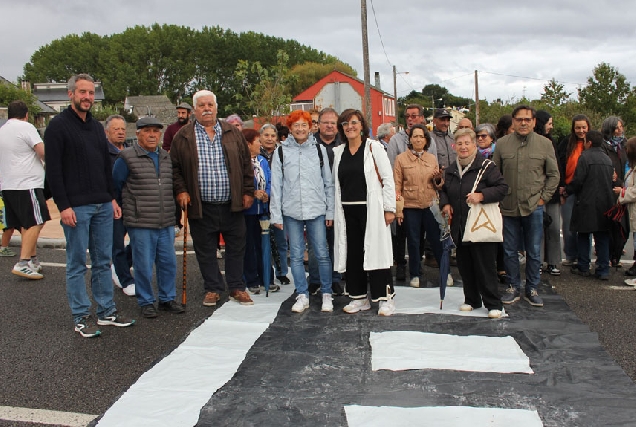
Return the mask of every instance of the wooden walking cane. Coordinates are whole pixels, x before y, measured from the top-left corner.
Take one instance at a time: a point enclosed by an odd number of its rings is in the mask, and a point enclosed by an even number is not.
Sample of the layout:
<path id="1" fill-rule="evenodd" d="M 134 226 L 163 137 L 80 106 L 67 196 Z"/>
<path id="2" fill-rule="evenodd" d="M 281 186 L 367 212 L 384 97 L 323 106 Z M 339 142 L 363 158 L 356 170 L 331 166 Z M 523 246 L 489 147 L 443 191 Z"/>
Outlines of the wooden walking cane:
<path id="1" fill-rule="evenodd" d="M 187 246 L 188 224 L 188 216 L 187 205 L 185 206 L 183 217 L 183 221 L 184 225 L 183 228 L 183 266 L 182 271 L 183 275 L 182 290 L 182 306 L 185 307 L 187 302 Z"/>

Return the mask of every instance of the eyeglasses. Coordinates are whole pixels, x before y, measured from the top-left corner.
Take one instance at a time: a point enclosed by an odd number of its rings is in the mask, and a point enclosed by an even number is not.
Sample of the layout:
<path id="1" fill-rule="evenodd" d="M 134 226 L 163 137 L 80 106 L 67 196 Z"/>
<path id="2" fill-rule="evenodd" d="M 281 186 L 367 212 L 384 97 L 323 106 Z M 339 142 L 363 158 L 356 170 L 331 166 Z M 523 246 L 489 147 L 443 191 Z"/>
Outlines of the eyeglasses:
<path id="1" fill-rule="evenodd" d="M 533 119 L 534 118 L 530 118 L 524 117 L 526 118 L 519 118 L 515 117 L 514 120 L 519 123 L 531 123 Z"/>
<path id="2" fill-rule="evenodd" d="M 305 129 L 309 127 L 307 123 L 295 123 L 291 125 L 292 129 Z"/>
<path id="3" fill-rule="evenodd" d="M 355 126 L 361 123 L 360 121 L 352 120 L 353 121 L 346 122 L 346 121 L 341 123 L 342 127 L 344 128 L 350 126 L 348 125 Z"/>
<path id="4" fill-rule="evenodd" d="M 312 124 L 316 125 L 317 123 L 318 125 L 318 121 L 316 120 L 312 120 Z"/>
<path id="5" fill-rule="evenodd" d="M 421 117 L 421 115 L 419 114 L 405 114 L 405 118 L 408 119 L 415 119 L 419 117 Z"/>
<path id="6" fill-rule="evenodd" d="M 485 139 L 489 137 L 489 135 L 487 134 L 479 134 L 475 136 L 478 138 L 476 139 Z"/>
<path id="7" fill-rule="evenodd" d="M 333 121 L 321 121 L 318 123 L 325 125 L 329 125 L 333 126 L 337 125 L 337 122 Z"/>

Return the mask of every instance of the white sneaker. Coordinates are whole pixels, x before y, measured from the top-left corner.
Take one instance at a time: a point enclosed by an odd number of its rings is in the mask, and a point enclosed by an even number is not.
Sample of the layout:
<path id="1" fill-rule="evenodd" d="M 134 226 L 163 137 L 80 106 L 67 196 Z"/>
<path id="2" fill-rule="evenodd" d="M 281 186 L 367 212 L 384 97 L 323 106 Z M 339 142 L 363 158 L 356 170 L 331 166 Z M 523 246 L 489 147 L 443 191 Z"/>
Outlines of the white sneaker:
<path id="1" fill-rule="evenodd" d="M 353 300 L 342 309 L 347 313 L 352 314 L 356 313 L 360 311 L 365 311 L 370 309 L 371 307 L 369 300 L 367 298 L 361 299 Z"/>
<path id="2" fill-rule="evenodd" d="M 220 249 L 217 249 L 216 253 L 217 259 L 222 259 L 223 257 L 222 253 Z"/>
<path id="3" fill-rule="evenodd" d="M 395 303 L 393 299 L 391 299 L 386 301 L 382 300 L 379 302 L 379 306 L 378 315 L 381 316 L 391 316 L 395 311 Z"/>
<path id="4" fill-rule="evenodd" d="M 420 286 L 420 282 L 419 277 L 412 277 L 410 281 L 410 286 L 415 288 L 419 288 Z"/>
<path id="5" fill-rule="evenodd" d="M 467 304 L 462 304 L 461 306 L 460 304 L 459 311 L 465 312 L 468 312 L 473 311 L 473 307 L 471 305 Z"/>
<path id="6" fill-rule="evenodd" d="M 125 295 L 133 297 L 136 295 L 135 292 L 135 285 L 136 284 L 132 283 L 131 284 L 124 288 L 122 290 Z"/>
<path id="7" fill-rule="evenodd" d="M 324 312 L 332 312 L 333 310 L 333 301 L 332 294 L 323 294 L 322 297 L 322 306 L 321 311 Z"/>
<path id="8" fill-rule="evenodd" d="M 454 280 L 452 276 L 452 275 L 449 274 L 447 278 L 447 281 L 446 286 L 448 287 L 452 287 L 454 284 Z"/>
<path id="9" fill-rule="evenodd" d="M 502 307 L 502 310 L 495 310 L 497 309 L 489 310 L 488 313 L 488 317 L 493 319 L 497 319 L 502 317 L 505 315 L 505 311 Z"/>
<path id="10" fill-rule="evenodd" d="M 305 294 L 301 294 L 296 297 L 296 302 L 292 307 L 292 311 L 297 313 L 301 313 L 308 308 L 309 308 L 309 302 L 308 298 Z"/>
<path id="11" fill-rule="evenodd" d="M 31 261 L 33 260 L 29 260 L 27 264 L 29 267 L 30 268 L 38 273 L 42 273 L 42 266 L 38 261 L 38 264 L 35 264 Z"/>
<path id="12" fill-rule="evenodd" d="M 627 286 L 629 286 L 636 287 L 636 279 L 625 279 L 624 282 Z"/>
<path id="13" fill-rule="evenodd" d="M 32 269 L 27 265 L 21 265 L 18 261 L 12 269 L 12 273 L 19 276 L 34 280 L 38 280 L 43 278 L 43 275 Z"/>
<path id="14" fill-rule="evenodd" d="M 115 270 L 114 264 L 111 264 L 111 275 L 114 286 L 115 286 L 121 289 L 122 287 Z"/>

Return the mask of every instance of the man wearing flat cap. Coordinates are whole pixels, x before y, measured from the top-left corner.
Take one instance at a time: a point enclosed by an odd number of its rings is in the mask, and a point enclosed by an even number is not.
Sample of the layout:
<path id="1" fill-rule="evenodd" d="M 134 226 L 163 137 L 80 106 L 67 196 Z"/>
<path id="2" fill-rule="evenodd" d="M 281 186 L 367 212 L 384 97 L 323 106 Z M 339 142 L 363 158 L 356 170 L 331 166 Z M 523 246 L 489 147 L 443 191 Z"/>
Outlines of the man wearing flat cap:
<path id="1" fill-rule="evenodd" d="M 432 141 L 435 145 L 437 150 L 437 156 L 439 165 L 445 169 L 456 161 L 456 153 L 454 149 L 454 138 L 449 132 L 451 115 L 450 112 L 443 108 L 435 109 L 433 120 L 433 131 L 430 133 Z"/>
<path id="2" fill-rule="evenodd" d="M 113 169 L 113 179 L 117 195 L 121 195 L 124 222 L 131 240 L 135 273 L 136 297 L 143 316 L 147 318 L 157 317 L 154 293 L 152 287 L 153 264 L 156 268 L 157 285 L 159 302 L 158 309 L 172 313 L 181 313 L 185 310 L 176 300 L 176 258 L 174 247 L 175 206 L 172 179 L 172 164 L 169 154 L 159 147 L 163 125 L 154 117 L 145 117 L 136 121 L 138 144 L 121 151 Z"/>

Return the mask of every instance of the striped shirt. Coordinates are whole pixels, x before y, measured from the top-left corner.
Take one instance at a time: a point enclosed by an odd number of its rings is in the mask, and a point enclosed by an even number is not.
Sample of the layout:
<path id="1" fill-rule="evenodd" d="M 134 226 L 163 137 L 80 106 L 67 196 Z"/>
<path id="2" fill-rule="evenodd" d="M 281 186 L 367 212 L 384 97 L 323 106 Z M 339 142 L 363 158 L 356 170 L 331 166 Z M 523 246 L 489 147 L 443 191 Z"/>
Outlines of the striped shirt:
<path id="1" fill-rule="evenodd" d="M 221 138 L 222 129 L 218 120 L 214 127 L 215 136 L 211 141 L 203 126 L 195 121 L 195 127 L 196 142 L 199 162 L 198 173 L 198 179 L 202 202 L 225 202 L 229 201 L 231 197 L 230 188 L 230 181 L 222 147 Z"/>

